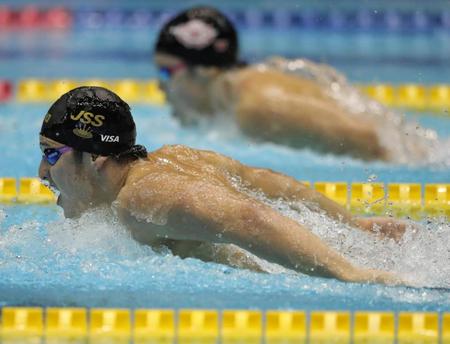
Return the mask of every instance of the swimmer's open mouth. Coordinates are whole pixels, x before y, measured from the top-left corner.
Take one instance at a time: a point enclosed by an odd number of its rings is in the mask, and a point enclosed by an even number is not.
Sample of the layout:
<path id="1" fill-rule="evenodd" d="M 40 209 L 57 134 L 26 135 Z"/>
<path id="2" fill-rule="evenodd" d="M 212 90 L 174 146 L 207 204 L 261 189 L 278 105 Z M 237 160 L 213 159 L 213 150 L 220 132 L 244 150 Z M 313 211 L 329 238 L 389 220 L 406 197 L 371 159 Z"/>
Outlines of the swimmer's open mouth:
<path id="1" fill-rule="evenodd" d="M 58 196 L 60 193 L 56 186 L 53 182 L 49 177 L 44 178 L 46 179 L 41 179 L 41 183 L 51 190 L 54 194 Z"/>

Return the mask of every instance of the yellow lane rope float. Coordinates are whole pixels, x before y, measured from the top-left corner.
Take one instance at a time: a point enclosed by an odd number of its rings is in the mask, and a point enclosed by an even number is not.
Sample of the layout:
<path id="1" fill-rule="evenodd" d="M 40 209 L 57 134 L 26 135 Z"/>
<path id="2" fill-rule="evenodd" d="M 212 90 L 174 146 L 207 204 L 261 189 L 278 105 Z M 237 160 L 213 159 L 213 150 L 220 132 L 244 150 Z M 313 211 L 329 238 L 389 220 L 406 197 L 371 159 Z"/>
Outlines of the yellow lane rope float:
<path id="1" fill-rule="evenodd" d="M 105 342 L 142 343 L 218 343 L 260 343 L 264 340 L 266 344 L 293 343 L 304 343 L 308 337 L 310 343 L 349 343 L 352 337 L 352 343 L 391 343 L 395 341 L 399 343 L 448 343 L 450 339 L 450 313 L 420 312 L 311 311 L 307 312 L 300 310 L 287 311 L 275 310 L 262 311 L 254 310 L 197 310 L 184 309 L 176 311 L 171 309 L 130 309 L 72 308 L 23 308 L 5 307 L 1 310 L 0 337 L 6 342 L 44 338 L 46 342 L 73 341 Z"/>
<path id="2" fill-rule="evenodd" d="M 443 184 L 395 183 L 369 183 L 321 182 L 315 182 L 312 187 L 338 203 L 359 214 L 388 214 L 401 217 L 408 216 L 415 219 L 419 219 L 428 216 L 445 216 L 450 217 L 450 184 Z M 7 204 L 51 204 L 55 202 L 55 196 L 47 187 L 42 184 L 39 178 L 0 178 L 0 203 Z M 310 185 L 309 181 L 304 183 Z"/>
<path id="3" fill-rule="evenodd" d="M 28 79 L 19 81 L 16 87 L 16 99 L 20 102 L 48 102 L 53 101 L 61 95 L 74 88 L 81 85 L 100 86 L 106 87 L 114 91 L 126 101 L 132 103 L 147 103 L 157 105 L 161 105 L 165 104 L 166 100 L 165 94 L 159 89 L 157 80 L 135 80 L 131 79 L 117 80 L 51 80 Z M 388 106 L 396 107 L 420 111 L 428 111 L 443 115 L 449 115 L 450 105 L 450 85 L 444 84 L 427 85 L 413 84 L 389 85 L 391 84 L 375 84 L 373 85 L 359 85 L 360 89 L 368 95 Z"/>

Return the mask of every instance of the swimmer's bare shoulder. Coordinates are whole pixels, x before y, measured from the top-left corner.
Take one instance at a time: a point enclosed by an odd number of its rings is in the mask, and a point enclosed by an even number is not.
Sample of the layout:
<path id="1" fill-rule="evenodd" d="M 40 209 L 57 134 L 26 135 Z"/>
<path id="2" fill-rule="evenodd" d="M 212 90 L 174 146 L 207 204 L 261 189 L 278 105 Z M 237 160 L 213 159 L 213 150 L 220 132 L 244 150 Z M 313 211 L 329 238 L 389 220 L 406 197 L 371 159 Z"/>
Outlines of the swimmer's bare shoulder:
<path id="1" fill-rule="evenodd" d="M 189 150 L 184 149 L 184 146 L 171 146 L 165 145 L 159 149 L 148 154 L 147 159 L 140 160 L 131 165 L 126 181 L 117 197 L 116 204 L 122 208 L 127 209 L 136 214 L 140 213 L 144 206 L 146 208 L 154 207 L 161 208 L 163 204 L 170 203 L 175 195 L 180 192 L 179 188 L 181 183 L 182 172 L 179 168 L 178 160 L 188 156 Z"/>
<path id="2" fill-rule="evenodd" d="M 172 210 L 185 202 L 186 195 L 194 193 L 202 189 L 207 189 L 213 185 L 220 188 L 230 188 L 226 173 L 234 173 L 240 164 L 236 161 L 211 151 L 199 150 L 181 145 L 166 145 L 149 154 L 146 160 L 140 160 L 132 165 L 125 183 L 118 195 L 114 206 L 121 211 L 131 214 L 138 219 L 158 223 L 166 222 Z"/>

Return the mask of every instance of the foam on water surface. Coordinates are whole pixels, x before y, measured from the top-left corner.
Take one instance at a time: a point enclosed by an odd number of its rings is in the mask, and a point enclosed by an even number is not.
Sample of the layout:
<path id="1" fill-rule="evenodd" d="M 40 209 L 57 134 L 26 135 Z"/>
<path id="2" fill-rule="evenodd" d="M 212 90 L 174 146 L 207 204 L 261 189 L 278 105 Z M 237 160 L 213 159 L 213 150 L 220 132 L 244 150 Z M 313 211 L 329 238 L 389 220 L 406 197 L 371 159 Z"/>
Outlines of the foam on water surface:
<path id="1" fill-rule="evenodd" d="M 409 221 L 405 235 L 398 243 L 392 239 L 379 237 L 333 220 L 322 213 L 312 211 L 302 204 L 295 204 L 295 209 L 282 200 L 277 201 L 266 201 L 267 204 L 300 223 L 324 240 L 328 245 L 334 248 L 359 266 L 379 269 L 394 272 L 416 286 L 444 288 L 450 288 L 450 268 L 447 263 L 450 259 L 450 225 L 446 219 L 440 218 L 418 222 Z"/>
<path id="2" fill-rule="evenodd" d="M 107 209 L 96 209 L 75 220 L 63 219 L 61 212 L 53 207 L 27 207 L 27 212 L 21 207 L 3 208 L 1 212 L 0 237 L 0 305 L 154 307 L 281 308 L 332 309 L 450 310 L 449 271 L 448 265 L 450 225 L 436 221 L 425 223 L 416 235 L 406 237 L 402 243 L 378 241 L 371 236 L 332 221 L 321 215 L 302 209 L 295 211 L 286 204 L 278 201 L 270 205 L 302 223 L 358 265 L 389 269 L 430 287 L 438 287 L 442 289 L 395 287 L 346 283 L 330 279 L 315 278 L 280 269 L 275 273 L 268 274 L 236 269 L 213 263 L 205 263 L 196 259 L 181 259 L 167 251 L 155 253 L 150 247 L 138 244 Z"/>

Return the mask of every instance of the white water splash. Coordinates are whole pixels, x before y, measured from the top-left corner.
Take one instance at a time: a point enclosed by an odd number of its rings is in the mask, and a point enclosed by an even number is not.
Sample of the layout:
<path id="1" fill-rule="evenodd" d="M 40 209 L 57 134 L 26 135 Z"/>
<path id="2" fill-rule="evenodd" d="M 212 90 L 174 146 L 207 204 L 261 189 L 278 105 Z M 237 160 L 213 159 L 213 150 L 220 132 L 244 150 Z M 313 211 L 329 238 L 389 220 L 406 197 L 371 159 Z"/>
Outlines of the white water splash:
<path id="1" fill-rule="evenodd" d="M 294 204 L 281 200 L 270 200 L 258 193 L 251 192 L 239 186 L 240 190 L 247 193 L 308 228 L 326 243 L 344 255 L 354 263 L 360 266 L 381 269 L 395 272 L 418 285 L 429 287 L 450 287 L 450 224 L 444 219 L 436 219 L 419 223 L 410 221 L 417 231 L 413 232 L 410 226 L 400 243 L 390 239 L 384 239 L 336 221 L 322 213 L 313 211 L 299 203 Z M 162 255 L 155 253 L 152 249 L 133 240 L 130 234 L 112 214 L 110 210 L 96 209 L 84 214 L 77 220 L 61 220 L 48 227 L 48 241 L 59 251 L 74 256 L 79 255 L 83 256 L 87 269 L 97 267 L 95 261 L 88 264 L 91 259 L 118 256 L 122 262 L 127 260 L 131 265 L 140 264 L 163 264 L 167 270 L 172 263 L 185 269 L 189 266 L 188 261 L 184 262 L 179 258 L 171 255 L 169 251 L 164 251 Z M 258 262 L 267 272 L 276 273 L 287 272 L 283 268 L 256 258 Z M 235 180 L 235 185 L 240 182 Z M 249 255 L 252 259 L 256 257 Z"/>
<path id="2" fill-rule="evenodd" d="M 273 270 L 268 275 L 188 258 L 182 259 L 165 250 L 154 251 L 149 247 L 136 242 L 108 209 L 93 209 L 75 220 L 59 219 L 46 224 L 25 220 L 19 224 L 1 228 L 0 235 L 0 303 L 9 304 L 69 306 L 148 307 L 258 307 L 304 307 L 311 309 L 330 307 L 338 309 L 401 309 L 448 310 L 448 293 L 440 290 L 428 290 L 345 283 L 332 279 L 313 278 L 261 262 Z M 445 280 L 448 275 L 448 255 L 439 256 L 448 242 L 448 223 L 443 226 L 438 237 L 433 233 L 425 234 L 416 241 L 408 239 L 401 245 L 391 243 L 382 247 L 370 236 L 307 211 L 294 211 L 286 203 L 275 201 L 271 205 L 280 209 L 284 214 L 304 223 L 313 222 L 312 230 L 355 262 L 361 265 L 380 267 L 392 266 L 394 271 L 400 271 L 406 275 L 426 281 L 425 286 L 448 286 Z M 433 231 L 440 225 L 434 222 L 426 226 Z M 400 248 L 400 252 L 394 253 L 388 250 Z M 430 245 L 417 248 L 425 241 Z M 414 258 L 402 264 L 399 260 Z"/>
<path id="3" fill-rule="evenodd" d="M 150 248 L 146 246 L 141 245 L 131 238 L 131 234 L 125 227 L 120 224 L 110 209 L 104 208 L 97 208 L 86 212 L 78 219 L 62 219 L 53 223 L 47 227 L 48 239 L 57 250 L 66 252 L 72 255 L 76 255 L 80 251 L 84 252 L 90 249 L 97 255 L 101 255 L 107 252 L 129 257 L 131 259 L 135 259 L 149 252 Z"/>
<path id="4" fill-rule="evenodd" d="M 5 211 L 3 210 L 5 209 L 0 208 L 0 225 L 2 224 L 6 217 L 7 216 Z"/>
<path id="5" fill-rule="evenodd" d="M 241 185 L 239 180 L 232 180 L 235 187 L 303 225 L 321 238 L 324 242 L 338 251 L 357 265 L 369 268 L 374 268 L 394 272 L 412 282 L 417 286 L 450 288 L 450 224 L 446 219 L 440 218 L 430 219 L 424 222 L 416 222 L 410 221 L 405 234 L 400 242 L 396 242 L 392 239 L 384 239 L 332 219 L 322 212 L 312 210 L 300 202 L 293 203 L 282 200 L 269 200 L 263 193 L 251 191 Z"/>

